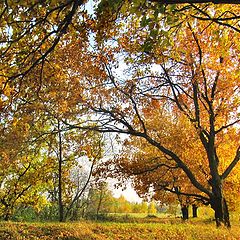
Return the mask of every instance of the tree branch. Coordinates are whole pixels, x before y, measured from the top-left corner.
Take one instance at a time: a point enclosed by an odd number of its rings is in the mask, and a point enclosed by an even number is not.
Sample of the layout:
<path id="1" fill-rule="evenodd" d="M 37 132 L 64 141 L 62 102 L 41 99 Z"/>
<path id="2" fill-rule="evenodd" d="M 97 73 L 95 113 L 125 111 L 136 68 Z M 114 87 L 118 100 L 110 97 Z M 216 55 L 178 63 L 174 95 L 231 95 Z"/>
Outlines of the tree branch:
<path id="1" fill-rule="evenodd" d="M 165 167 L 169 169 L 175 169 L 180 168 L 176 165 L 174 166 L 170 166 L 166 164 L 162 163 L 160 164 L 158 164 L 150 168 L 148 168 L 143 170 L 135 171 L 133 169 L 133 174 L 136 175 L 141 175 L 147 173 L 152 172 L 162 167 Z"/>
<path id="2" fill-rule="evenodd" d="M 235 158 L 233 160 L 221 176 L 222 179 L 226 179 L 229 174 L 230 174 L 232 170 L 236 165 L 239 161 L 240 159 L 240 146 L 239 146 L 236 152 Z"/>
<path id="3" fill-rule="evenodd" d="M 160 4 L 185 4 L 189 3 L 187 4 L 200 3 L 206 3 L 223 4 L 240 4 L 240 1 L 226 0 L 149 0 L 152 2 L 156 2 Z"/>
<path id="4" fill-rule="evenodd" d="M 162 190 L 168 191 L 174 194 L 186 196 L 190 197 L 194 197 L 196 200 L 204 202 L 205 205 L 207 201 L 208 204 L 210 200 L 210 199 L 199 194 L 191 193 L 181 192 L 178 188 L 178 191 L 175 190 L 177 189 L 172 189 L 164 186 L 160 186 L 160 189 L 158 190 L 164 189 Z M 159 189 L 154 188 L 157 190 Z"/>
<path id="5" fill-rule="evenodd" d="M 217 134 L 222 131 L 222 130 L 230 127 L 240 122 L 240 119 L 239 119 L 235 121 L 224 126 L 223 126 L 217 130 L 216 129 L 215 134 Z"/>

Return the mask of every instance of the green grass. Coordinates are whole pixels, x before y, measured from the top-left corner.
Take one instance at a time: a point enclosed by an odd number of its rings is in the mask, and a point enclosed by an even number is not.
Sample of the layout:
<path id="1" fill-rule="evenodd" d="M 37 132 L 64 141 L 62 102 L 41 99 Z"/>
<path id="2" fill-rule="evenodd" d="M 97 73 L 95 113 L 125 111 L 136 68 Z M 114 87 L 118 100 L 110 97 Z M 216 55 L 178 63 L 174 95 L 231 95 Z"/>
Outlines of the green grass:
<path id="1" fill-rule="evenodd" d="M 196 240 L 200 239 L 205 240 L 205 239 L 209 240 L 213 239 L 218 240 L 240 240 L 240 225 L 234 224 L 231 230 L 223 228 L 216 229 L 214 222 L 211 221 L 205 222 L 199 219 L 195 220 L 191 220 L 184 223 L 179 219 L 171 219 L 157 218 L 158 221 L 152 222 L 134 222 L 127 223 L 105 222 L 96 222 L 86 221 L 70 223 L 27 223 L 5 222 L 0 222 L 0 240 L 24 240 L 28 239 L 33 240 L 91 240 L 125 240 L 152 240 L 156 239 L 163 240 Z"/>

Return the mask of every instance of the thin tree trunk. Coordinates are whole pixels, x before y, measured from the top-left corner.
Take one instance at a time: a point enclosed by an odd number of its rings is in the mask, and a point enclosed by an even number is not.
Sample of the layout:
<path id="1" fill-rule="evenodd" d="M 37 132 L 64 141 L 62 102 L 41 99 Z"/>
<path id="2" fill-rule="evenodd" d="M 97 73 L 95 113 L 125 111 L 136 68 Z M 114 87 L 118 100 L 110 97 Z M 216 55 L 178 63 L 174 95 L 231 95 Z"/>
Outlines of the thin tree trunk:
<path id="1" fill-rule="evenodd" d="M 100 197 L 99 195 L 99 200 L 97 208 L 97 212 L 96 215 L 97 213 L 97 218 L 98 218 L 100 210 L 102 204 L 103 196 L 103 191 L 101 188 Z"/>
<path id="2" fill-rule="evenodd" d="M 195 204 L 193 204 L 192 207 L 192 212 L 193 218 L 197 218 L 198 217 L 197 212 L 198 206 Z"/>
<path id="3" fill-rule="evenodd" d="M 58 119 L 58 131 L 59 145 L 58 168 L 58 194 L 59 212 L 59 221 L 62 222 L 64 221 L 64 211 L 62 197 L 62 138 L 60 128 L 60 123 Z"/>
<path id="4" fill-rule="evenodd" d="M 85 184 L 81 190 L 79 191 L 81 192 L 77 192 L 75 196 L 69 205 L 66 209 L 65 214 L 65 218 L 66 220 L 70 212 L 73 207 L 75 202 L 80 198 L 86 189 L 90 181 L 92 174 L 94 166 L 96 159 L 97 158 L 95 158 L 92 163 L 89 173 L 88 178 Z"/>
<path id="5" fill-rule="evenodd" d="M 185 220 L 189 219 L 189 215 L 188 206 L 187 205 L 183 205 L 181 208 L 182 215 L 182 219 Z"/>

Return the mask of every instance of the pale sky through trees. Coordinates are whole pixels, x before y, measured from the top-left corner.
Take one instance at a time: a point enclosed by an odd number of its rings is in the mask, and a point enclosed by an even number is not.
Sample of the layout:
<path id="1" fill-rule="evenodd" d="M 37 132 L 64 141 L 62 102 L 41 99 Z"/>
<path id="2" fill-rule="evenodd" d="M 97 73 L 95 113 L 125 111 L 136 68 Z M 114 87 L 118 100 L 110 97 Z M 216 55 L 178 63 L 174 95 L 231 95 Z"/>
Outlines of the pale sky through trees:
<path id="1" fill-rule="evenodd" d="M 115 181 L 112 181 L 108 184 L 110 185 L 110 189 L 112 189 L 113 195 L 114 197 L 119 198 L 122 194 L 126 199 L 127 201 L 131 202 L 135 202 L 140 203 L 142 200 L 137 194 L 135 190 L 132 188 L 130 183 L 127 183 L 126 189 L 122 190 L 121 188 L 117 189 L 118 188 L 114 188 L 113 183 Z"/>

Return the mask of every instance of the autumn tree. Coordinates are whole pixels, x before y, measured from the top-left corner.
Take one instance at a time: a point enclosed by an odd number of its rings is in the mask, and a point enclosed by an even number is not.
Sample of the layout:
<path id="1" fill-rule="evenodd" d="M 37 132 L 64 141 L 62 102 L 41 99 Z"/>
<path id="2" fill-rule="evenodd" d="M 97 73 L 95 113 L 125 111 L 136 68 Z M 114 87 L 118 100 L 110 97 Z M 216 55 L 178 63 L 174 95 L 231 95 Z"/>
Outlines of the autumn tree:
<path id="1" fill-rule="evenodd" d="M 147 202 L 143 202 L 139 203 L 133 203 L 132 210 L 133 213 L 147 213 L 148 211 L 148 207 Z"/>
<path id="2" fill-rule="evenodd" d="M 159 201 L 163 204 L 169 204 L 177 202 L 187 211 L 189 206 L 194 203 L 197 208 L 197 205 L 206 203 L 206 199 L 202 198 L 179 168 L 165 156 L 150 144 L 142 139 L 137 139 L 134 137 L 128 137 L 125 141 L 119 154 L 115 155 L 115 157 L 107 162 L 110 166 L 107 175 L 117 178 L 121 182 L 125 181 L 130 178 L 137 193 L 142 197 L 149 197 Z M 190 159 L 195 159 L 195 162 L 189 162 L 192 166 L 194 170 L 200 177 L 200 172 L 202 181 L 207 177 L 206 174 L 207 170 L 202 163 L 204 163 L 205 156 L 197 151 L 193 153 L 192 149 L 200 148 L 200 141 L 191 127 L 191 124 L 184 118 L 176 118 L 172 112 L 170 117 L 163 107 L 157 106 L 157 102 L 154 100 L 151 107 L 146 107 L 144 110 L 144 117 L 149 129 L 154 129 L 157 135 L 163 139 L 164 139 L 169 148 L 174 149 L 186 162 Z M 192 136 L 191 141 L 189 141 L 189 135 Z M 104 165 L 102 171 L 104 173 Z"/>
<path id="3" fill-rule="evenodd" d="M 87 208 L 85 213 L 85 217 L 88 218 L 94 218 L 98 219 L 103 214 L 114 212 L 114 209 L 115 199 L 112 194 L 113 193 L 109 190 L 107 182 L 96 182 L 91 185 L 88 193 L 87 204 Z"/>
<path id="4" fill-rule="evenodd" d="M 104 80 L 104 74 L 99 78 L 94 80 L 94 85 L 91 89 L 87 88 L 86 93 L 87 98 L 82 102 L 92 110 L 97 113 L 99 117 L 96 121 L 98 126 L 90 128 L 102 132 L 117 132 L 144 138 L 148 143 L 155 147 L 186 175 L 192 185 L 211 206 L 214 210 L 217 226 L 224 224 L 230 227 L 227 205 L 223 192 L 223 183 L 238 163 L 240 154 L 238 143 L 234 144 L 234 154 L 228 160 L 220 156 L 218 147 L 222 134 L 226 135 L 235 130 L 235 136 L 237 140 L 239 116 L 238 110 L 239 102 L 238 95 L 239 91 L 238 54 L 238 32 L 229 28 L 222 28 L 212 22 L 209 26 L 208 22 L 193 19 L 185 22 L 177 30 L 171 31 L 164 37 L 164 28 L 162 31 L 163 35 L 157 33 L 158 41 L 148 42 L 150 48 L 146 49 L 150 29 L 148 24 L 130 17 L 122 31 L 111 32 L 113 37 L 108 43 L 108 54 L 101 58 L 107 76 Z M 162 136 L 158 136 L 156 130 L 149 127 L 144 116 L 144 110 L 153 100 L 159 103 L 159 107 L 164 107 L 169 114 L 174 111 L 181 117 L 185 117 L 197 135 L 201 145 L 200 151 L 205 157 L 204 168 L 206 165 L 208 178 L 202 179 L 190 164 L 196 159 L 187 159 L 177 153 L 176 149 L 170 147 Z M 120 54 L 127 65 L 124 78 L 119 78 L 111 65 Z M 89 128 L 88 125 L 65 122 L 71 128 Z M 229 162 L 223 170 L 219 170 L 223 162 Z M 98 47 L 102 54 L 107 54 L 106 49 Z M 115 44 L 110 52 L 110 44 L 112 40 Z M 158 23 L 158 17 L 153 23 Z M 172 38 L 167 37 L 171 32 Z M 199 151 L 198 148 L 191 151 Z"/>
<path id="5" fill-rule="evenodd" d="M 45 150 L 54 163 L 54 167 L 52 169 L 52 178 L 54 181 L 53 186 L 49 187 L 48 191 L 54 195 L 52 203 L 54 204 L 58 201 L 59 215 L 59 221 L 64 221 L 71 217 L 73 210 L 79 201 L 84 195 L 87 190 L 91 180 L 92 180 L 93 171 L 97 168 L 97 164 L 103 155 L 103 149 L 104 143 L 101 134 L 92 131 L 70 130 L 64 127 L 60 120 L 62 118 L 68 116 L 70 120 L 78 117 L 79 120 L 81 117 L 81 111 L 74 112 L 74 114 L 68 112 L 66 105 L 58 105 L 59 97 L 56 91 L 56 98 L 52 98 L 51 109 L 48 109 L 49 116 L 47 116 L 47 122 L 51 131 L 41 132 L 43 136 L 48 136 L 44 139 L 48 147 Z M 42 97 L 41 102 L 42 114 L 46 114 L 46 102 L 44 102 Z M 54 103 L 60 108 L 53 109 Z M 70 102 L 66 101 L 65 104 L 71 104 Z M 72 107 L 70 111 L 74 110 Z"/>
<path id="6" fill-rule="evenodd" d="M 7 104 L 7 99 L 17 95 L 21 88 L 21 83 L 24 82 L 24 78 L 36 67 L 42 67 L 48 60 L 48 56 L 61 41 L 61 38 L 69 31 L 73 33 L 84 31 L 84 14 L 86 17 L 86 13 L 84 9 L 84 1 L 79 0 L 61 1 L 23 1 L 19 2 L 6 0 L 0 2 L 0 17 L 1 29 L 0 33 L 1 45 L 0 49 L 1 63 L 0 71 L 1 81 L 1 109 Z M 35 81 L 36 88 L 41 86 L 41 74 L 35 77 L 40 81 Z M 13 90 L 11 96 L 4 97 L 9 90 L 10 87 Z M 76 23 L 80 23 L 75 29 Z M 77 15 L 77 19 L 73 17 Z M 81 23 L 83 24 L 81 28 Z"/>
<path id="7" fill-rule="evenodd" d="M 41 67 L 37 66 L 31 70 L 31 74 L 26 75 L 19 91 L 19 95 L 24 97 L 11 98 L 11 105 L 6 105 L 6 108 L 1 113 L 5 118 L 3 129 L 3 136 L 9 132 L 13 133 L 7 135 L 9 147 L 8 151 L 15 151 L 16 156 L 22 152 L 21 148 L 32 149 L 36 150 L 37 154 L 46 153 L 47 165 L 42 170 L 49 174 L 45 181 L 46 185 L 45 192 L 52 196 L 54 200 L 58 200 L 59 204 L 59 215 L 60 221 L 65 220 L 71 212 L 73 207 L 85 190 L 87 186 L 97 162 L 102 157 L 102 143 L 100 134 L 87 131 L 72 130 L 70 131 L 62 125 L 62 119 L 67 119 L 71 120 L 83 118 L 85 122 L 87 118 L 86 111 L 82 108 L 82 104 L 75 104 L 80 101 L 75 90 L 80 87 L 80 83 L 72 81 L 72 84 L 65 84 L 69 79 L 67 73 L 60 68 L 61 58 L 63 55 L 58 54 L 56 46 L 56 55 L 48 56 L 52 63 L 45 64 Z M 81 157 L 86 158 L 91 162 L 89 174 L 84 181 L 82 188 L 71 177 L 71 172 L 74 167 L 81 167 Z M 36 84 L 31 80 L 36 76 L 41 73 L 41 87 L 36 92 Z M 36 161 L 39 166 L 43 163 L 41 159 L 36 157 Z M 6 149 L 6 144 L 4 144 L 0 154 L 5 155 L 4 146 Z M 35 198 L 42 193 L 35 190 Z M 35 167 L 39 174 L 34 174 L 37 176 L 43 172 Z M 26 164 L 19 158 L 19 164 Z M 23 185 L 19 179 L 16 184 Z M 29 165 L 31 159 L 29 155 L 29 161 Z M 13 187 L 10 191 L 14 191 Z"/>
<path id="8" fill-rule="evenodd" d="M 153 215 L 157 213 L 156 203 L 153 201 L 152 200 L 149 204 L 148 209 L 148 213 L 149 215 L 153 214 Z"/>
<path id="9" fill-rule="evenodd" d="M 44 143 L 40 141 L 39 143 L 34 142 L 31 136 L 32 132 L 31 124 L 33 119 L 25 116 L 20 117 L 20 116 L 12 118 L 9 116 L 2 120 L 1 123 L 0 151 L 1 167 L 1 192 L 0 196 L 1 216 L 6 220 L 11 219 L 18 206 L 31 206 L 38 212 L 47 202 L 46 196 L 42 195 L 47 190 L 47 185 L 52 183 L 50 179 L 52 167 L 53 166 L 51 161 L 45 153 L 41 152 Z"/>
<path id="10" fill-rule="evenodd" d="M 0 82 L 0 104 L 1 118 L 6 122 L 3 136 L 7 132 L 15 132 L 16 137 L 12 137 L 12 147 L 9 151 L 16 151 L 15 154 L 19 155 L 24 145 L 27 149 L 36 142 L 40 142 L 39 147 L 46 138 L 54 132 L 49 121 L 42 103 L 44 99 L 38 100 L 40 89 L 45 87 L 45 77 L 48 78 L 52 73 L 48 57 L 49 53 L 54 50 L 62 38 L 73 24 L 73 16 L 77 13 L 80 15 L 84 14 L 84 9 L 78 9 L 83 5 L 83 1 L 59 1 L 55 2 L 51 1 L 43 1 L 24 2 L 4 1 L 0 3 L 1 40 L 0 55 L 1 53 Z M 28 132 L 28 139 L 24 138 L 23 142 L 13 140 L 23 136 Z M 6 150 L 2 149 L 1 156 L 6 155 Z M 20 157 L 19 164 L 25 166 Z M 36 161 L 41 162 L 41 159 L 36 157 Z M 26 172 L 23 169 L 21 175 Z M 48 72 L 46 77 L 46 67 Z M 53 166 L 48 165 L 49 169 Z M 74 32 L 78 32 L 75 28 Z M 31 161 L 29 157 L 29 165 Z M 26 167 L 27 170 L 32 169 Z M 21 180 L 17 184 L 21 184 Z M 10 158 L 7 155 L 6 159 Z M 79 20 L 83 22 L 83 19 Z"/>

